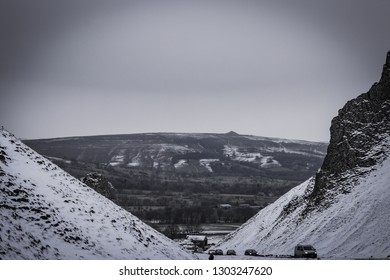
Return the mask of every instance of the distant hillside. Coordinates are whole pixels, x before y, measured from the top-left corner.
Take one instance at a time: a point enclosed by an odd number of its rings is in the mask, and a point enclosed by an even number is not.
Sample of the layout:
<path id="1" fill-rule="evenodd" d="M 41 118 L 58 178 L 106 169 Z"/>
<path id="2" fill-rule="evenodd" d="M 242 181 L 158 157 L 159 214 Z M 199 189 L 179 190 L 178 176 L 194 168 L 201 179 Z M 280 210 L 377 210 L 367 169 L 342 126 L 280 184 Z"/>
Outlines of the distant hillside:
<path id="1" fill-rule="evenodd" d="M 111 182 L 118 192 L 114 199 L 120 205 L 145 221 L 156 223 L 193 224 L 223 222 L 243 223 L 257 211 L 275 200 L 293 187 L 315 174 L 321 165 L 328 144 L 304 141 L 280 139 L 243 135 L 232 132 L 224 134 L 155 133 L 58 138 L 54 139 L 24 140 L 25 143 L 77 178 L 85 177 L 92 173 L 101 174 Z M 217 209 L 218 204 L 232 204 L 232 209 Z"/>
<path id="2" fill-rule="evenodd" d="M 258 176 L 270 178 L 294 180 L 305 180 L 317 171 L 321 164 L 326 153 L 327 143 L 300 141 L 241 135 L 234 132 L 230 132 L 226 134 L 198 134 L 158 133 L 77 137 L 31 140 L 23 141 L 29 146 L 43 155 L 59 160 L 93 163 L 108 167 L 118 167 L 132 169 L 168 172 L 182 174 L 217 176 Z"/>

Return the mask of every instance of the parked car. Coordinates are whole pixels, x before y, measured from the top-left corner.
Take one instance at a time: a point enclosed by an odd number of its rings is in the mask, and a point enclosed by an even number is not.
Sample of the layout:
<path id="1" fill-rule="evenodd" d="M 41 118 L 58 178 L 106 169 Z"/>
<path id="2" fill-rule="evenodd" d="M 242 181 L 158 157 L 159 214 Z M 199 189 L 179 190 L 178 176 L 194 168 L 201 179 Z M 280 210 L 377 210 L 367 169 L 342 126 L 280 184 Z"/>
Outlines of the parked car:
<path id="1" fill-rule="evenodd" d="M 223 251 L 220 249 L 216 249 L 214 254 L 217 255 L 223 255 Z"/>
<path id="2" fill-rule="evenodd" d="M 216 250 L 209 250 L 208 253 L 210 255 L 215 255 L 216 254 Z"/>
<path id="3" fill-rule="evenodd" d="M 246 255 L 257 256 L 258 254 L 256 250 L 252 249 L 247 249 L 244 254 Z"/>
<path id="4" fill-rule="evenodd" d="M 311 245 L 304 245 L 300 244 L 296 246 L 295 245 L 294 253 L 294 257 L 297 258 L 317 258 L 317 253 L 315 248 Z"/>
<path id="5" fill-rule="evenodd" d="M 228 249 L 226 255 L 236 255 L 236 251 L 231 249 L 229 251 Z"/>

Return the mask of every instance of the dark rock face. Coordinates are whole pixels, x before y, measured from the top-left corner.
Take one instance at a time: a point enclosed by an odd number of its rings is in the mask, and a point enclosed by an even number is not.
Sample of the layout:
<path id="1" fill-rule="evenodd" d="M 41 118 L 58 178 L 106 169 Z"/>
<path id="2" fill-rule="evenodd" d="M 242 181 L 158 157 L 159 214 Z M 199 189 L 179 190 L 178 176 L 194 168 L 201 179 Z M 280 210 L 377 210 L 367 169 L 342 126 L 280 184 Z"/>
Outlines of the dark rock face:
<path id="1" fill-rule="evenodd" d="M 320 170 L 316 175 L 313 182 L 306 190 L 305 194 L 291 200 L 284 208 L 280 216 L 281 220 L 301 206 L 304 205 L 301 215 L 302 220 L 311 212 L 317 210 L 325 209 L 333 203 L 336 196 L 349 193 L 353 188 L 355 183 L 366 173 L 372 171 L 374 167 L 390 155 L 390 52 L 389 52 L 385 63 L 380 81 L 374 84 L 369 91 L 347 102 L 343 108 L 339 110 L 338 116 L 333 119 L 330 130 L 331 137 L 327 152 L 322 166 Z"/>
<path id="2" fill-rule="evenodd" d="M 117 197 L 117 191 L 109 181 L 102 174 L 94 173 L 90 173 L 85 177 L 81 178 L 82 182 L 90 187 L 107 198 L 111 200 L 115 201 Z"/>
<path id="3" fill-rule="evenodd" d="M 379 163 L 388 155 L 389 149 L 390 123 L 390 52 L 389 52 L 385 63 L 380 81 L 374 84 L 368 92 L 363 94 L 352 100 L 348 101 L 333 120 L 330 129 L 331 137 L 326 156 L 321 169 L 317 174 L 314 189 L 310 197 L 317 204 L 325 202 L 327 194 L 331 190 L 336 193 L 347 192 L 351 186 L 343 186 L 342 182 L 348 172 L 348 178 L 357 177 L 370 170 L 369 168 Z"/>

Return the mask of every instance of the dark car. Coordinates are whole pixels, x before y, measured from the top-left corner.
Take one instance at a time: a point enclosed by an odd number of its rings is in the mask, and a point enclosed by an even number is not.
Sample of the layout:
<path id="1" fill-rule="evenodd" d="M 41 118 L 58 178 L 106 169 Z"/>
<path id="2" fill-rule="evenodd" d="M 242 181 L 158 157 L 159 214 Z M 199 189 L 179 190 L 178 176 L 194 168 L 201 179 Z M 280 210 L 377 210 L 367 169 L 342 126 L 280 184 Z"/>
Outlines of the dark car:
<path id="1" fill-rule="evenodd" d="M 294 253 L 294 257 L 297 258 L 317 258 L 317 253 L 315 248 L 311 245 L 304 245 L 298 244 L 300 245 L 295 246 Z"/>
<path id="2" fill-rule="evenodd" d="M 226 256 L 227 255 L 236 255 L 236 251 L 234 250 L 227 250 Z"/>
<path id="3" fill-rule="evenodd" d="M 258 254 L 256 250 L 252 249 L 248 249 L 245 251 L 245 255 L 257 256 Z"/>
<path id="4" fill-rule="evenodd" d="M 216 249 L 214 254 L 217 255 L 223 255 L 223 251 L 220 249 Z"/>

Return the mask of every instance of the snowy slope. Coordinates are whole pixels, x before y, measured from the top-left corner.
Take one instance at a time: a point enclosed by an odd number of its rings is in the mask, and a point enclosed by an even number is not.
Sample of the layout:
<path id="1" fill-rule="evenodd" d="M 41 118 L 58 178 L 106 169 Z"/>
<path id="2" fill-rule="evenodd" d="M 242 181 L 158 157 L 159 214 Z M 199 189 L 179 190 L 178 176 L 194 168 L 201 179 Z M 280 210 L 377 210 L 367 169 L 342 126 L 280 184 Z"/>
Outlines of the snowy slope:
<path id="1" fill-rule="evenodd" d="M 390 163 L 389 157 L 384 162 L 358 181 L 350 193 L 338 195 L 332 205 L 323 211 L 319 209 L 310 213 L 308 217 L 302 218 L 302 213 L 305 207 L 305 201 L 299 199 L 305 197 L 305 192 L 309 193 L 314 186 L 314 179 L 312 178 L 293 189 L 275 202 L 262 210 L 236 231 L 231 234 L 217 247 L 225 250 L 234 249 L 242 254 L 246 248 L 253 248 L 262 254 L 276 254 L 289 255 L 293 254 L 294 246 L 299 243 L 313 244 L 321 258 L 368 258 L 372 256 L 376 258 L 384 258 L 390 255 Z M 293 200 L 299 201 L 302 205 L 287 216 L 283 216 L 283 210 L 286 205 Z"/>
<path id="2" fill-rule="evenodd" d="M 151 228 L 134 216 L 80 182 L 26 146 L 5 130 L 0 131 L 0 259 L 193 259 L 192 255 L 183 250 L 175 243 Z"/>

